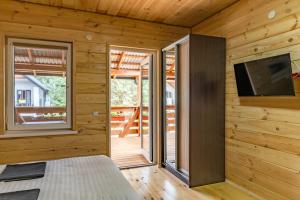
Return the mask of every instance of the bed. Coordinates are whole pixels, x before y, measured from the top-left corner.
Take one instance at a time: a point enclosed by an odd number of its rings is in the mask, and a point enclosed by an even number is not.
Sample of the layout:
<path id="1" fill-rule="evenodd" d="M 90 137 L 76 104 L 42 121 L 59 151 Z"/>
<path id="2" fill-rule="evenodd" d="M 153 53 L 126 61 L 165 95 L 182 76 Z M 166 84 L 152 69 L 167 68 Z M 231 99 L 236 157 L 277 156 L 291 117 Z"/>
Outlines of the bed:
<path id="1" fill-rule="evenodd" d="M 12 182 L 0 182 L 0 193 L 22 190 L 27 190 L 37 188 L 41 190 L 38 200 L 135 200 L 140 199 L 137 194 L 119 170 L 114 164 L 111 159 L 105 156 L 90 156 L 88 157 L 68 158 L 59 160 L 47 161 L 47 165 L 45 175 L 43 178 L 38 179 Z M 4 165 L 0 165 L 0 172 L 2 172 L 5 167 Z"/>

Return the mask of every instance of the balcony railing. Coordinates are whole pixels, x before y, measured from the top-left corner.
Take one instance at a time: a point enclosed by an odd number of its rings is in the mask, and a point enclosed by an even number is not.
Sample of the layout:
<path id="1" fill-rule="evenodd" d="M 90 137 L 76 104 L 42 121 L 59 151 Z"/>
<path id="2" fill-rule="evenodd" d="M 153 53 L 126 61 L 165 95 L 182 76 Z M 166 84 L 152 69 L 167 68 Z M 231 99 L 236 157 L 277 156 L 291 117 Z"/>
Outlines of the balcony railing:
<path id="1" fill-rule="evenodd" d="M 140 109 L 141 108 L 132 106 L 133 107 L 127 106 L 114 106 L 116 107 L 111 107 L 111 134 L 113 135 L 117 135 L 120 137 L 124 137 L 129 134 L 136 134 L 140 135 Z M 143 116 L 144 124 L 146 127 L 146 122 L 149 118 L 147 116 Z M 145 109 L 147 108 L 142 108 Z"/>
<path id="2" fill-rule="evenodd" d="M 120 137 L 124 137 L 130 134 L 135 134 L 140 135 L 141 128 L 140 127 L 140 107 L 135 106 L 129 107 L 131 106 L 115 106 L 111 107 L 111 134 L 113 135 L 117 135 Z M 167 117 L 168 131 L 174 131 L 175 129 L 175 106 L 168 106 L 167 109 Z M 144 107 L 142 108 L 143 112 L 143 116 L 142 120 L 143 124 L 143 131 L 147 132 L 149 129 L 149 116 L 148 107 Z"/>
<path id="3" fill-rule="evenodd" d="M 140 135 L 141 128 L 140 125 L 141 118 L 140 117 L 141 113 L 140 111 L 140 107 L 134 106 L 113 106 L 111 109 L 111 135 L 117 135 L 120 137 L 124 137 L 130 134 L 136 134 Z M 19 124 L 42 123 L 49 123 L 58 122 L 62 123 L 66 122 L 66 107 L 15 107 L 15 122 Z M 167 125 L 170 132 L 175 130 L 175 106 L 167 106 Z M 143 131 L 147 131 L 149 128 L 149 116 L 148 107 L 142 107 L 143 115 L 142 119 L 143 125 Z"/>
<path id="4" fill-rule="evenodd" d="M 66 122 L 66 108 L 64 107 L 15 107 L 15 122 L 19 124 L 41 123 L 47 123 L 59 122 L 61 123 Z"/>

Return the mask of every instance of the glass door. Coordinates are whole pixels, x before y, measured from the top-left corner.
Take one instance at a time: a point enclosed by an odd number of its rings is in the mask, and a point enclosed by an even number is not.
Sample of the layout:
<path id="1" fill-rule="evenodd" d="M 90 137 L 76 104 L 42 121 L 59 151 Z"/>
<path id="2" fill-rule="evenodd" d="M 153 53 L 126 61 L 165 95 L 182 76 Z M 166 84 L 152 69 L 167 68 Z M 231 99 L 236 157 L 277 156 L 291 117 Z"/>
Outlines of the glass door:
<path id="1" fill-rule="evenodd" d="M 163 78 L 163 125 L 164 131 L 163 129 L 164 147 L 164 164 L 172 167 L 176 169 L 178 165 L 177 160 L 177 119 L 177 72 L 176 56 L 177 48 L 175 47 L 170 49 L 163 51 L 163 72 L 162 70 Z"/>
<path id="2" fill-rule="evenodd" d="M 153 109 L 152 102 L 153 91 L 152 84 L 152 74 L 153 60 L 153 56 L 149 54 L 148 58 L 145 63 L 141 65 L 141 103 L 140 107 L 141 111 L 140 121 L 141 143 L 141 147 L 143 151 L 144 156 L 149 160 L 147 161 L 153 162 L 153 149 L 152 118 L 152 107 Z"/>

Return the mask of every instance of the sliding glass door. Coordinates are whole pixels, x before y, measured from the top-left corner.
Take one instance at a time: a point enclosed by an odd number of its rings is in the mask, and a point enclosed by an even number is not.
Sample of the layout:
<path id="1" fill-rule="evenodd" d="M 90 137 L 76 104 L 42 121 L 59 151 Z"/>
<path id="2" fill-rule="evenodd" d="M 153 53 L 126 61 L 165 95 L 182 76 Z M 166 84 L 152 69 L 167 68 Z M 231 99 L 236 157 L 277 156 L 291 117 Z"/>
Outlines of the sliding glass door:
<path id="1" fill-rule="evenodd" d="M 143 150 L 144 154 L 144 156 L 149 160 L 147 161 L 153 162 L 153 138 L 152 115 L 153 107 L 152 100 L 153 92 L 152 83 L 153 85 L 152 79 L 153 59 L 153 55 L 150 55 L 148 58 L 146 63 L 141 65 L 141 106 L 140 104 L 141 111 L 140 124 L 141 131 L 140 129 L 141 135 L 141 146 Z"/>
<path id="2" fill-rule="evenodd" d="M 177 83 L 177 64 L 176 58 L 177 48 L 175 47 L 170 49 L 163 52 L 163 68 L 162 72 L 163 78 L 163 123 L 164 153 L 163 157 L 165 166 L 166 164 L 176 169 L 178 165 L 177 160 L 177 118 Z"/>

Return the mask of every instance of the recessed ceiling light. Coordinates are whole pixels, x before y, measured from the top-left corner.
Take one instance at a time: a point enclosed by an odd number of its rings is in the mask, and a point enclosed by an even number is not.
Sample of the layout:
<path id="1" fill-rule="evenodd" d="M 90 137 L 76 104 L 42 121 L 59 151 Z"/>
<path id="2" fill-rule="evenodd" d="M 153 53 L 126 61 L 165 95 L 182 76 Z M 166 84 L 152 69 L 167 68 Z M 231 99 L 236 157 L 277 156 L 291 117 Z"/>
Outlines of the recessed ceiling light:
<path id="1" fill-rule="evenodd" d="M 268 19 L 272 19 L 276 17 L 276 13 L 277 14 L 275 10 L 270 10 L 272 11 L 269 11 L 268 15 Z"/>

